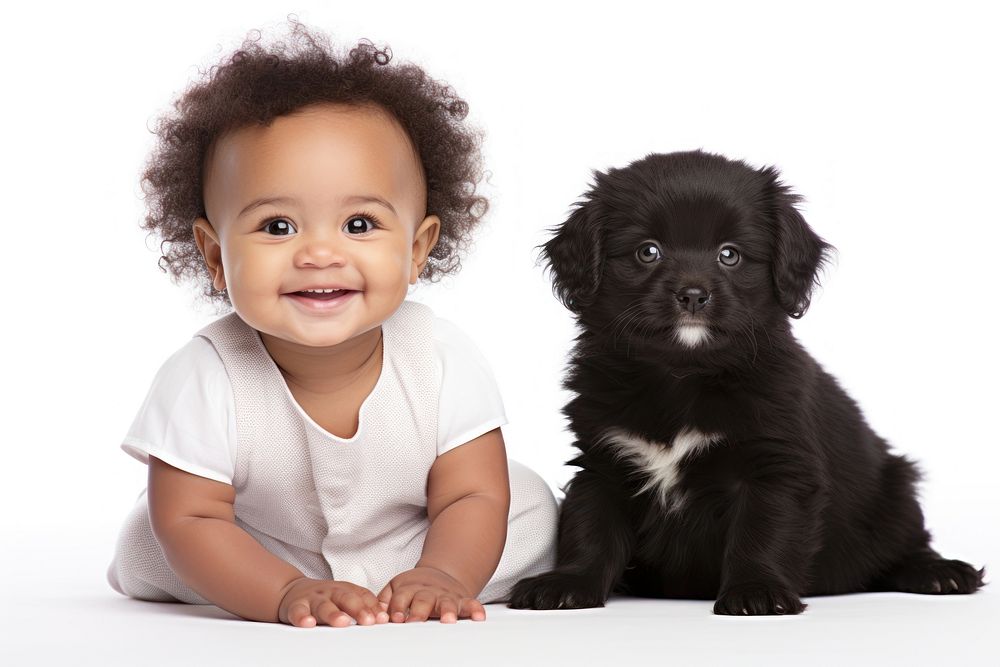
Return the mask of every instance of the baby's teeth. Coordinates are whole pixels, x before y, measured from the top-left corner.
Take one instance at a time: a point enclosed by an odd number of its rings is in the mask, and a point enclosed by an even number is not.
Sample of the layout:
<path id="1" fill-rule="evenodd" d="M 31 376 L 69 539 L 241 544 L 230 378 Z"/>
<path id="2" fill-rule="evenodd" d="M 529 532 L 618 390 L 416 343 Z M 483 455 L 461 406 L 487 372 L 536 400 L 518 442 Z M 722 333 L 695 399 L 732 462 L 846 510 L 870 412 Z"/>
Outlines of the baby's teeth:
<path id="1" fill-rule="evenodd" d="M 307 292 L 316 293 L 331 293 L 335 291 L 342 291 L 338 289 L 334 289 L 330 288 L 332 289 L 318 289 L 306 290 Z"/>

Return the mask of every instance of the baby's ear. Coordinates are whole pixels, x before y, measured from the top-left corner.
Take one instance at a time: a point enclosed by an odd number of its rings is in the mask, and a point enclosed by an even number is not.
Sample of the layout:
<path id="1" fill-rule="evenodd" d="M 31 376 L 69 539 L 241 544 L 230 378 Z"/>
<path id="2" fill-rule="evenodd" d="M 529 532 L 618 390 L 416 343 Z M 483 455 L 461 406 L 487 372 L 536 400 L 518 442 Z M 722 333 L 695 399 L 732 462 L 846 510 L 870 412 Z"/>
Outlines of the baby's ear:
<path id="1" fill-rule="evenodd" d="M 221 256 L 221 244 L 217 233 L 206 218 L 198 217 L 193 224 L 193 233 L 196 244 L 204 259 L 208 271 L 211 276 L 214 288 L 219 292 L 227 288 Z"/>
<path id="2" fill-rule="evenodd" d="M 579 313 L 593 302 L 602 276 L 603 263 L 603 236 L 600 217 L 597 210 L 598 204 L 593 200 L 583 203 L 579 203 L 563 224 L 551 230 L 555 235 L 542 246 L 541 258 L 548 262 L 553 282 L 553 292 L 566 307 L 575 313 Z"/>
<path id="3" fill-rule="evenodd" d="M 791 192 L 788 187 L 777 181 L 777 172 L 771 168 L 774 190 L 774 206 L 776 221 L 775 245 L 772 263 L 772 275 L 776 295 L 779 303 L 788 315 L 797 319 L 803 316 L 810 304 L 812 291 L 819 283 L 819 273 L 834 248 L 822 240 L 810 227 L 795 206 L 802 198 Z"/>
<path id="4" fill-rule="evenodd" d="M 410 285 L 416 283 L 426 264 L 430 254 L 439 239 L 441 225 L 439 218 L 435 215 L 428 215 L 421 223 L 415 232 L 412 250 L 411 274 L 409 281 Z"/>

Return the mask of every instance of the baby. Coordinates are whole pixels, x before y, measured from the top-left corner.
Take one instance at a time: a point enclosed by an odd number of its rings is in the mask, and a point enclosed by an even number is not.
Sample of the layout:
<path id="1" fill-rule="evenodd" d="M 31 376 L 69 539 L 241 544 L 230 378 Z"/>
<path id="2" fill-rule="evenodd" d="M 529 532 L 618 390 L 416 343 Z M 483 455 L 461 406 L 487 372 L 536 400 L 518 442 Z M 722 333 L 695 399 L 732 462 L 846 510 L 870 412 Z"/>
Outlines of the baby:
<path id="1" fill-rule="evenodd" d="M 474 193 L 481 176 L 478 136 L 463 125 L 468 105 L 415 65 L 390 65 L 391 53 L 363 40 L 344 57 L 333 53 L 328 40 L 293 21 L 291 41 L 263 48 L 254 37 L 186 91 L 157 126 L 158 142 L 142 180 L 150 206 L 145 228 L 162 238 L 161 265 L 176 279 L 200 280 L 206 297 L 233 310 L 201 330 L 163 365 L 123 443 L 122 449 L 148 465 L 148 483 L 122 529 L 107 579 L 115 590 L 133 598 L 216 605 L 244 618 L 306 627 L 486 617 L 482 603 L 504 601 L 515 582 L 554 566 L 557 505 L 547 484 L 535 472 L 507 459 L 500 427 L 507 419 L 489 366 L 465 334 L 423 305 L 405 300 L 410 284 L 458 269 L 458 253 L 485 212 L 487 201 Z"/>

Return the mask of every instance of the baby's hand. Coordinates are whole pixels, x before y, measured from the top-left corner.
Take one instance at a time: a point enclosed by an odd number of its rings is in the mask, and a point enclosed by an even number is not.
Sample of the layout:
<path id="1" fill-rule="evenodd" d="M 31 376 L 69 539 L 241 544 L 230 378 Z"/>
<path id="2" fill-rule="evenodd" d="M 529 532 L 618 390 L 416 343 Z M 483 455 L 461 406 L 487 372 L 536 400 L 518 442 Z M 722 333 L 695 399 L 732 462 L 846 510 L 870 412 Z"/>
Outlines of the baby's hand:
<path id="1" fill-rule="evenodd" d="M 393 578 L 379 594 L 378 599 L 381 604 L 388 604 L 388 611 L 391 622 L 405 622 L 425 621 L 431 617 L 438 617 L 444 623 L 455 623 L 460 618 L 470 618 L 477 621 L 485 620 L 485 610 L 479 601 L 469 596 L 461 583 L 443 571 L 430 567 L 418 567 L 402 573 Z"/>
<path id="2" fill-rule="evenodd" d="M 280 622 L 299 627 L 315 627 L 319 622 L 336 627 L 344 627 L 351 624 L 352 619 L 356 619 L 358 625 L 368 625 L 388 622 L 389 618 L 384 605 L 380 604 L 372 592 L 367 589 L 349 582 L 317 579 L 311 579 L 303 577 L 290 584 L 279 605 L 279 618 Z"/>

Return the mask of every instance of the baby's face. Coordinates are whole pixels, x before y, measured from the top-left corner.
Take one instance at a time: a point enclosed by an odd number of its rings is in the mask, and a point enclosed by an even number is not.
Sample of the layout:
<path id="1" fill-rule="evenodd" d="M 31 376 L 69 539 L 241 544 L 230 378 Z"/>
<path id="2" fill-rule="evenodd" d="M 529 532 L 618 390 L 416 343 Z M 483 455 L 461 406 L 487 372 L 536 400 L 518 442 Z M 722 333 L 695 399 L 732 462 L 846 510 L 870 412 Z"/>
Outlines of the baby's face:
<path id="1" fill-rule="evenodd" d="M 236 313 L 253 328 L 286 341 L 311 346 L 333 346 L 379 326 L 397 309 L 422 269 L 438 235 L 439 221 L 434 215 L 425 217 L 426 189 L 418 156 L 403 129 L 384 110 L 323 104 L 277 118 L 269 127 L 249 126 L 223 136 L 216 143 L 206 163 L 204 196 L 208 218 L 195 221 L 195 235 L 218 289 L 226 288 Z M 305 290 L 340 290 L 322 294 Z"/>

